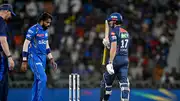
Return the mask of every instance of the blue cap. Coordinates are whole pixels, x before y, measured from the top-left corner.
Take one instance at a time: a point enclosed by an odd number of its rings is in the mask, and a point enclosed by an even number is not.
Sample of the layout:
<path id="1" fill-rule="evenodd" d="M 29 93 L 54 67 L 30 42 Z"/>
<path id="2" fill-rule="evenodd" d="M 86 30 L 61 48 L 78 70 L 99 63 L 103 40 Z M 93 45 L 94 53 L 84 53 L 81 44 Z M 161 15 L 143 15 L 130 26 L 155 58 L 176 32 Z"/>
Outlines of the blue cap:
<path id="1" fill-rule="evenodd" d="M 11 4 L 3 4 L 1 5 L 0 6 L 0 10 L 6 10 L 10 11 L 13 16 L 17 16 L 16 15 L 13 11 L 13 8 Z"/>
<path id="2" fill-rule="evenodd" d="M 120 13 L 113 13 L 106 19 L 109 21 L 123 21 L 122 17 Z"/>

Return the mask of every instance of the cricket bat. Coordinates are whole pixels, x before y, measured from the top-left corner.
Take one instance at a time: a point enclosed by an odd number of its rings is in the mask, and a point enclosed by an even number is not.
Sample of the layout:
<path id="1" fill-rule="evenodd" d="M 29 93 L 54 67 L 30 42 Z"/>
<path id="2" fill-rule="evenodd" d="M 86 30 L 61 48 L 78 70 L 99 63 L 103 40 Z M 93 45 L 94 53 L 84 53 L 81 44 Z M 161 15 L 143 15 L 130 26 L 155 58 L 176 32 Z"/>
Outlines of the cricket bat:
<path id="1" fill-rule="evenodd" d="M 102 61 L 102 65 L 106 65 L 106 61 L 107 53 L 107 48 L 108 47 L 104 46 L 103 56 Z M 109 21 L 105 20 L 105 38 L 108 38 L 109 28 L 108 22 Z"/>

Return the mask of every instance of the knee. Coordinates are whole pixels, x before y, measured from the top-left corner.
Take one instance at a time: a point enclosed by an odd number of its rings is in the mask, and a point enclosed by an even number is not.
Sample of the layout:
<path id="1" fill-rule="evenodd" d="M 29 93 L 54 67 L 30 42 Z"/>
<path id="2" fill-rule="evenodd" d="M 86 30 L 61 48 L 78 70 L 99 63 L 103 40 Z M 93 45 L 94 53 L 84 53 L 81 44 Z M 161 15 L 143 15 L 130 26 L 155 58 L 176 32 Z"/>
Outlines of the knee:
<path id="1" fill-rule="evenodd" d="M 112 86 L 107 86 L 106 84 L 105 89 L 105 95 L 111 95 L 112 93 Z"/>
<path id="2" fill-rule="evenodd" d="M 125 83 L 120 83 L 121 92 L 122 91 L 130 91 L 130 89 L 129 84 Z"/>
<path id="3" fill-rule="evenodd" d="M 120 80 L 119 84 L 122 92 L 122 90 L 126 90 L 130 91 L 130 84 L 128 78 L 127 78 L 123 80 Z"/>
<path id="4" fill-rule="evenodd" d="M 47 78 L 46 73 L 41 79 L 41 81 L 46 82 L 47 82 Z"/>
<path id="5" fill-rule="evenodd" d="M 121 94 L 121 100 L 125 101 L 129 101 L 130 88 L 129 83 L 130 82 L 127 82 L 123 83 L 125 82 L 120 82 Z"/>

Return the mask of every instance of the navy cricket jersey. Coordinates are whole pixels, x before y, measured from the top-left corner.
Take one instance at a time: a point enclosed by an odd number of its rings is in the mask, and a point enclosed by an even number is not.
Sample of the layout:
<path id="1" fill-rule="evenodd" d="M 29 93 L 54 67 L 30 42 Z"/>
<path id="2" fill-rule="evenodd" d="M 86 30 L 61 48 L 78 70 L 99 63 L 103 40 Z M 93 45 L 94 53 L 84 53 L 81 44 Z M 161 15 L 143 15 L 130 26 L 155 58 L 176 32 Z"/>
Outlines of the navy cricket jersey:
<path id="1" fill-rule="evenodd" d="M 8 67 L 6 67 L 7 63 L 6 55 L 5 57 L 1 44 L 0 47 L 0 80 L 2 80 L 2 77 L 4 74 L 8 69 Z M 0 19 L 0 37 L 3 37 L 1 36 L 5 37 L 4 36 L 7 37 L 8 29 L 7 25 L 3 18 L 1 16 Z"/>
<path id="2" fill-rule="evenodd" d="M 119 26 L 118 26 L 114 28 L 113 28 L 109 34 L 109 37 L 110 43 L 115 42 L 117 42 L 117 46 L 116 55 L 114 60 L 115 64 L 119 64 L 120 65 L 124 63 L 128 63 L 128 55 L 129 41 L 130 37 L 128 32 L 124 29 Z"/>
<path id="3" fill-rule="evenodd" d="M 48 39 L 48 34 L 47 30 L 44 30 L 42 26 L 39 24 L 35 24 L 35 25 L 28 29 L 27 36 L 26 34 L 26 39 L 27 39 L 31 41 L 29 46 L 29 50 L 27 50 L 31 53 L 38 54 L 46 55 L 46 46 Z"/>

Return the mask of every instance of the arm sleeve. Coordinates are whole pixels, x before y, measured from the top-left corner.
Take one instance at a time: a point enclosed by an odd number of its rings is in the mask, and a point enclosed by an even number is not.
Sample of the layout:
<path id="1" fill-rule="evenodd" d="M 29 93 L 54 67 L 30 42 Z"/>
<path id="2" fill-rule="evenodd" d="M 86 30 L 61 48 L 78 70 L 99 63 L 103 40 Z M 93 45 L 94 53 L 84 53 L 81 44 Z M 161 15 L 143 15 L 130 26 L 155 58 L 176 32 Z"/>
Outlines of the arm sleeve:
<path id="1" fill-rule="evenodd" d="M 7 28 L 5 27 L 7 27 L 5 23 L 0 23 L 0 36 L 7 36 L 7 35 L 6 32 L 7 34 L 6 30 Z"/>
<path id="2" fill-rule="evenodd" d="M 34 25 L 33 27 L 29 28 L 26 35 L 26 39 L 32 41 L 30 40 L 34 38 L 34 37 L 37 33 L 37 29 Z"/>
<path id="3" fill-rule="evenodd" d="M 111 31 L 109 36 L 110 42 L 116 42 L 117 41 L 117 37 L 115 32 L 113 31 Z"/>

